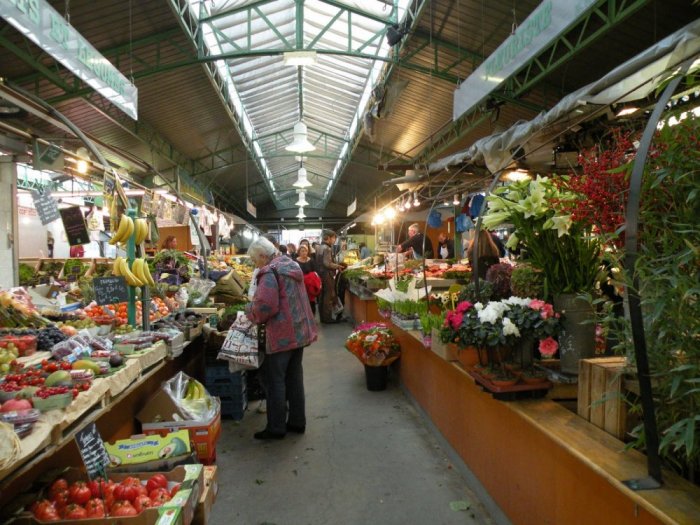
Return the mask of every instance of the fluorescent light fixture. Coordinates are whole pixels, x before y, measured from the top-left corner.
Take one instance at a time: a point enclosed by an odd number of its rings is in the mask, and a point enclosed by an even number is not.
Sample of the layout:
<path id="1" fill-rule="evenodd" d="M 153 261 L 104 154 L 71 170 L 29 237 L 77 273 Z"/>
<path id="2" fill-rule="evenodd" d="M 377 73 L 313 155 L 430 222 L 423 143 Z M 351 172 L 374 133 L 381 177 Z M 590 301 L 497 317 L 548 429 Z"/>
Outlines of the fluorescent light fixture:
<path id="1" fill-rule="evenodd" d="M 305 194 L 304 190 L 299 192 L 299 197 L 295 205 L 301 207 L 306 206 L 309 204 L 306 200 L 305 198 Z"/>
<path id="2" fill-rule="evenodd" d="M 297 153 L 303 153 L 313 151 L 316 149 L 308 140 L 308 133 L 307 126 L 300 120 L 294 125 L 293 136 L 293 142 L 285 147 L 286 150 Z"/>
<path id="3" fill-rule="evenodd" d="M 518 182 L 532 179 L 532 177 L 528 171 L 522 169 L 518 169 L 513 171 L 508 172 L 502 177 L 506 180 L 513 182 Z"/>
<path id="4" fill-rule="evenodd" d="M 299 188 L 305 188 L 313 186 L 307 179 L 307 170 L 302 166 L 298 171 L 298 177 L 297 181 L 293 185 L 294 187 Z"/>
<path id="5" fill-rule="evenodd" d="M 638 111 L 640 109 L 637 107 L 625 107 L 621 109 L 621 110 L 617 112 L 616 117 L 621 117 L 625 116 L 630 115 Z"/>
<path id="6" fill-rule="evenodd" d="M 283 53 L 283 59 L 284 65 L 289 66 L 306 66 L 315 65 L 317 62 L 317 56 L 316 51 L 294 51 L 292 52 L 287 52 Z"/>

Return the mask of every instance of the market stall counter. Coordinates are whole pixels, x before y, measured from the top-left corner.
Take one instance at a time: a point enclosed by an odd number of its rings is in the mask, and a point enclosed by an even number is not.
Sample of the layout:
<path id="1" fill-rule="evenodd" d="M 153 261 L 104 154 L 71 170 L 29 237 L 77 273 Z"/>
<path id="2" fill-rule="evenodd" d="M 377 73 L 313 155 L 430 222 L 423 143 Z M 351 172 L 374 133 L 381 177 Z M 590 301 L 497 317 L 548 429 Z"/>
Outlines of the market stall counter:
<path id="1" fill-rule="evenodd" d="M 418 406 L 464 463 L 470 475 L 475 476 L 494 502 L 512 521 L 520 524 L 571 523 L 657 524 L 662 523 L 696 524 L 700 515 L 700 488 L 670 472 L 664 472 L 664 485 L 658 490 L 634 491 L 623 484 L 623 480 L 647 477 L 646 459 L 639 451 L 625 450 L 624 443 L 550 399 L 531 399 L 512 402 L 499 401 L 483 391 L 459 363 L 449 362 L 425 347 L 415 334 L 394 327 L 401 343 L 401 358 L 397 363 L 402 385 Z"/>

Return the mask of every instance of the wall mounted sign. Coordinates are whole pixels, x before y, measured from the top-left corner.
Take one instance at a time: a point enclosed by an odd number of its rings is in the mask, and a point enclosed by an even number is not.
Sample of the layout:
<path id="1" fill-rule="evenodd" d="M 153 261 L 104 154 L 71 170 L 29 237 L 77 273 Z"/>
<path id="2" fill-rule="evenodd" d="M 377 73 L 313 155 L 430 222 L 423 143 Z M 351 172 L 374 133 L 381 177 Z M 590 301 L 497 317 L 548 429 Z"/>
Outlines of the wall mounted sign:
<path id="1" fill-rule="evenodd" d="M 246 208 L 249 214 L 250 213 L 255 219 L 256 217 L 256 208 L 253 204 L 253 203 L 248 200 L 246 200 Z"/>
<path id="2" fill-rule="evenodd" d="M 46 170 L 61 172 L 64 170 L 64 156 L 62 151 L 57 146 L 50 144 L 48 145 L 40 143 L 36 138 L 33 142 L 33 149 L 32 164 L 34 169 L 39 171 Z"/>
<path id="3" fill-rule="evenodd" d="M 595 4 L 599 0 L 580 0 L 568 2 L 546 0 L 538 6 L 516 30 L 514 34 L 507 38 L 455 91 L 453 97 L 453 121 L 457 119 L 478 104 L 532 58 L 542 51 L 546 46 L 574 23 L 581 15 Z"/>
<path id="4" fill-rule="evenodd" d="M 97 92 L 132 118 L 137 120 L 137 88 L 104 57 L 81 35 L 45 0 L 0 0 L 0 16 L 89 85 Z"/>

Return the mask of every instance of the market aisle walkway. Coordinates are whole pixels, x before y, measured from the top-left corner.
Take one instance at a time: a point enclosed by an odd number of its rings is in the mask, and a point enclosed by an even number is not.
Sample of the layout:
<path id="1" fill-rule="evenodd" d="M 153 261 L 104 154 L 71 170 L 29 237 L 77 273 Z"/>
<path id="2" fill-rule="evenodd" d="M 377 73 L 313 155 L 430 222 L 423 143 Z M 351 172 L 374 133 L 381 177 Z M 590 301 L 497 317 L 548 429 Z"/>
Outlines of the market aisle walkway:
<path id="1" fill-rule="evenodd" d="M 256 412 L 257 401 L 252 402 L 242 422 L 224 420 L 222 436 L 217 447 L 217 464 L 219 468 L 219 494 L 212 513 L 211 525 L 384 525 L 493 524 L 486 512 L 443 452 L 393 378 L 386 392 L 366 391 L 363 366 L 342 346 L 351 329 L 348 323 L 321 325 L 319 341 L 305 350 L 304 362 L 307 403 L 307 430 L 305 435 L 288 434 L 284 441 L 262 442 L 253 439 L 253 433 L 265 427 L 265 415 Z M 470 505 L 468 510 L 458 510 L 466 504 Z"/>

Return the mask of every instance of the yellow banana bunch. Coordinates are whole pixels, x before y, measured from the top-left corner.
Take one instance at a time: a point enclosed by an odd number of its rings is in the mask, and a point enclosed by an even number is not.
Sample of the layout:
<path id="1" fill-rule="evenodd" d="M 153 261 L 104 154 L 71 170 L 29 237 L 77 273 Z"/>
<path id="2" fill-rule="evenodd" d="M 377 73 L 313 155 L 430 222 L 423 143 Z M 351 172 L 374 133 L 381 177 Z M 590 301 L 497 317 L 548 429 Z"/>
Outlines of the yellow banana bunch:
<path id="1" fill-rule="evenodd" d="M 147 220 L 139 218 L 135 220 L 135 243 L 137 246 L 142 244 L 146 239 L 148 235 L 149 230 Z"/>
<path id="2" fill-rule="evenodd" d="M 124 277 L 126 281 L 129 286 L 138 287 L 144 286 L 144 284 L 132 271 L 129 267 L 127 261 L 119 256 L 115 261 L 115 268 L 118 264 L 119 267 L 118 272 L 120 272 L 120 275 Z"/>
<path id="3" fill-rule="evenodd" d="M 203 385 L 198 381 L 196 379 L 190 378 L 188 382 L 186 387 L 184 399 L 191 400 L 196 400 L 204 398 L 207 396 L 206 391 Z"/>
<path id="4" fill-rule="evenodd" d="M 122 276 L 121 269 L 121 262 L 124 259 L 120 256 L 118 256 L 115 260 L 113 264 L 112 274 L 115 276 Z"/>
<path id="5" fill-rule="evenodd" d="M 155 283 L 151 275 L 150 271 L 146 262 L 144 258 L 139 258 L 134 260 L 132 267 L 132 271 L 137 278 L 145 285 L 155 286 Z"/>
<path id="6" fill-rule="evenodd" d="M 113 245 L 119 242 L 125 243 L 131 236 L 134 232 L 135 226 L 133 220 L 125 214 L 122 214 L 121 218 L 119 222 L 119 226 L 117 231 L 110 240 L 109 244 Z"/>

